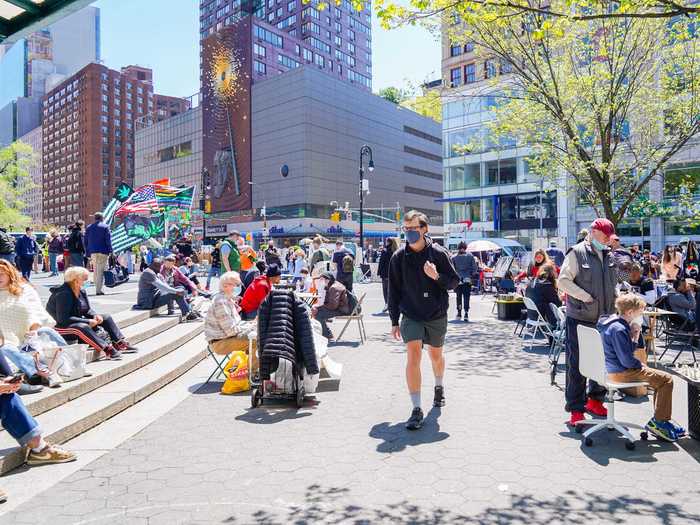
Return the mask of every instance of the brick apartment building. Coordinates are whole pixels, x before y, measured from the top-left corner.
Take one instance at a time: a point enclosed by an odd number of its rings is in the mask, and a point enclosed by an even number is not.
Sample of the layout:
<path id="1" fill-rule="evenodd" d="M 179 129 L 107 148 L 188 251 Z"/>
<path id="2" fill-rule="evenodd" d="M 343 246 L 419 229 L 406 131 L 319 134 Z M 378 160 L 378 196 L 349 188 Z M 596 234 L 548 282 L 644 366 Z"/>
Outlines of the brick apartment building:
<path id="1" fill-rule="evenodd" d="M 153 115 L 154 121 L 158 122 L 185 112 L 191 109 L 191 103 L 188 99 L 156 94 L 154 95 L 155 107 L 154 113 Z"/>
<path id="2" fill-rule="evenodd" d="M 43 101 L 43 186 L 42 193 L 44 222 L 62 226 L 79 219 L 84 219 L 94 212 L 103 208 L 120 182 L 134 183 L 134 121 L 155 110 L 151 70 L 130 65 L 120 72 L 92 62 L 47 93 Z"/>

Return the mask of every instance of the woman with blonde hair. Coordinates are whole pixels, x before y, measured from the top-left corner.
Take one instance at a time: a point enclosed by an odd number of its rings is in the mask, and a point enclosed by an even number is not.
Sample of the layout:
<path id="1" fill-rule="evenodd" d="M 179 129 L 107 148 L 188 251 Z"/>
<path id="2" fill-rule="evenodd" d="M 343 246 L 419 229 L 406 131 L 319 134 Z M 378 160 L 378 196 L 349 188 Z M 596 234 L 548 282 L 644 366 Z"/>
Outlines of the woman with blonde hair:
<path id="1" fill-rule="evenodd" d="M 130 345 L 110 315 L 99 315 L 92 309 L 86 292 L 82 287 L 89 277 L 88 270 L 80 266 L 72 266 L 65 271 L 64 278 L 64 284 L 51 289 L 51 295 L 47 304 L 47 310 L 56 321 L 57 331 L 65 337 L 76 338 L 88 344 L 99 352 L 104 352 L 109 359 L 120 359 L 122 353 L 133 353 L 138 350 Z M 109 335 L 109 341 L 96 332 L 99 326 Z"/>
<path id="2" fill-rule="evenodd" d="M 556 267 L 549 257 L 544 249 L 536 249 L 533 255 L 533 259 L 528 266 L 527 270 L 522 272 L 516 276 L 515 281 L 517 282 L 526 278 L 535 279 L 538 275 L 541 267 L 545 265 L 550 265 L 556 268 Z"/>

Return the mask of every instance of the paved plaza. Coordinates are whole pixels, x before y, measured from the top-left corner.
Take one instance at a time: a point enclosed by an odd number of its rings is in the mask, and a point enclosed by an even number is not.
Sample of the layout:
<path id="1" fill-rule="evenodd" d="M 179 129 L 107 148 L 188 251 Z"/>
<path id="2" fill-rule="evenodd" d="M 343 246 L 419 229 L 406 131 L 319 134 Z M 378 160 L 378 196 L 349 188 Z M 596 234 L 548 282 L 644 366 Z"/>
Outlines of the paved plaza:
<path id="1" fill-rule="evenodd" d="M 492 300 L 474 297 L 471 323 L 451 322 L 446 347 L 446 408 L 431 409 L 433 379 L 428 360 L 423 361 L 425 427 L 410 434 L 403 425 L 411 410 L 404 379 L 404 350 L 389 337 L 389 317 L 374 315 L 382 306 L 379 284 L 357 286 L 369 292 L 365 308 L 368 341 L 363 347 L 349 341 L 332 347 L 329 354 L 344 366 L 341 382 L 323 380 L 317 394 L 300 410 L 281 405 L 251 409 L 249 395 L 221 396 L 218 384 L 190 384 L 191 395 L 143 430 L 43 492 L 0 517 L 1 524 L 98 524 L 397 523 L 435 524 L 458 523 L 501 524 L 562 523 L 700 523 L 700 442 L 688 439 L 672 445 L 651 439 L 629 452 L 615 432 L 597 434 L 594 447 L 584 447 L 580 437 L 566 428 L 562 389 L 549 384 L 545 349 L 523 350 L 520 340 L 513 336 L 513 324 L 497 321 L 491 313 Z M 618 405 L 619 418 L 644 423 L 650 416 L 650 403 L 645 399 Z M 674 404 L 678 421 L 684 423 L 685 390 L 676 383 Z M 124 296 L 100 298 L 100 302 L 126 300 L 127 291 Z M 32 470 L 13 473 L 3 479 L 28 475 Z M 358 336 L 355 326 L 349 331 L 351 341 Z M 52 476 L 52 466 L 43 468 L 46 477 Z M 330 326 L 338 334 L 338 320 Z"/>

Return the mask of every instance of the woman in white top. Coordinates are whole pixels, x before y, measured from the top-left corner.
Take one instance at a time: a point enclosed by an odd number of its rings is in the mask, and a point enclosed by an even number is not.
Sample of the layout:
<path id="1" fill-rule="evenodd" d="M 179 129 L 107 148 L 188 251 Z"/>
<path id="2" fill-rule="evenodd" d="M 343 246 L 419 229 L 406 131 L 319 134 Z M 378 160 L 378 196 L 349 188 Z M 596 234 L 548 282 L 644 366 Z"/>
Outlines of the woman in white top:
<path id="1" fill-rule="evenodd" d="M 44 334 L 61 346 L 67 345 L 64 339 L 52 329 L 53 321 L 41 304 L 38 294 L 29 284 L 23 283 L 20 275 L 16 268 L 7 262 L 0 260 L 0 354 L 5 358 L 10 361 L 29 378 L 37 375 L 43 378 L 48 377 L 48 370 L 38 370 L 31 353 L 20 351 L 21 347 L 28 338 Z"/>
<path id="2" fill-rule="evenodd" d="M 664 248 L 661 265 L 662 273 L 662 279 L 666 281 L 674 281 L 678 275 L 679 272 L 682 265 L 682 257 L 681 253 L 677 252 L 674 247 L 668 245 Z"/>

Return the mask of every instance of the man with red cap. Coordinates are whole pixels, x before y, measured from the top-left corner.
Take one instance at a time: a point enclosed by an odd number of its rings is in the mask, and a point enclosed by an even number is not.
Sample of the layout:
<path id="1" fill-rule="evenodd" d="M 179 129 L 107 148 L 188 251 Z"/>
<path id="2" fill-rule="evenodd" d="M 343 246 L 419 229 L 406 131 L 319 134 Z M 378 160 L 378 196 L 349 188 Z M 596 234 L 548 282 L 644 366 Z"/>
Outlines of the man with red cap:
<path id="1" fill-rule="evenodd" d="M 579 324 L 595 328 L 599 318 L 615 313 L 615 299 L 617 279 L 616 265 L 608 246 L 611 238 L 615 233 L 613 222 L 600 218 L 592 222 L 588 237 L 570 250 L 562 264 L 558 283 L 559 289 L 567 293 L 566 312 L 566 328 L 567 332 L 566 349 L 568 367 L 566 381 L 566 409 L 570 414 L 570 425 L 585 418 L 584 411 L 604 418 L 608 413 L 603 404 L 605 389 L 591 380 L 586 394 L 586 378 L 582 376 L 579 370 L 579 349 L 577 332 Z"/>

